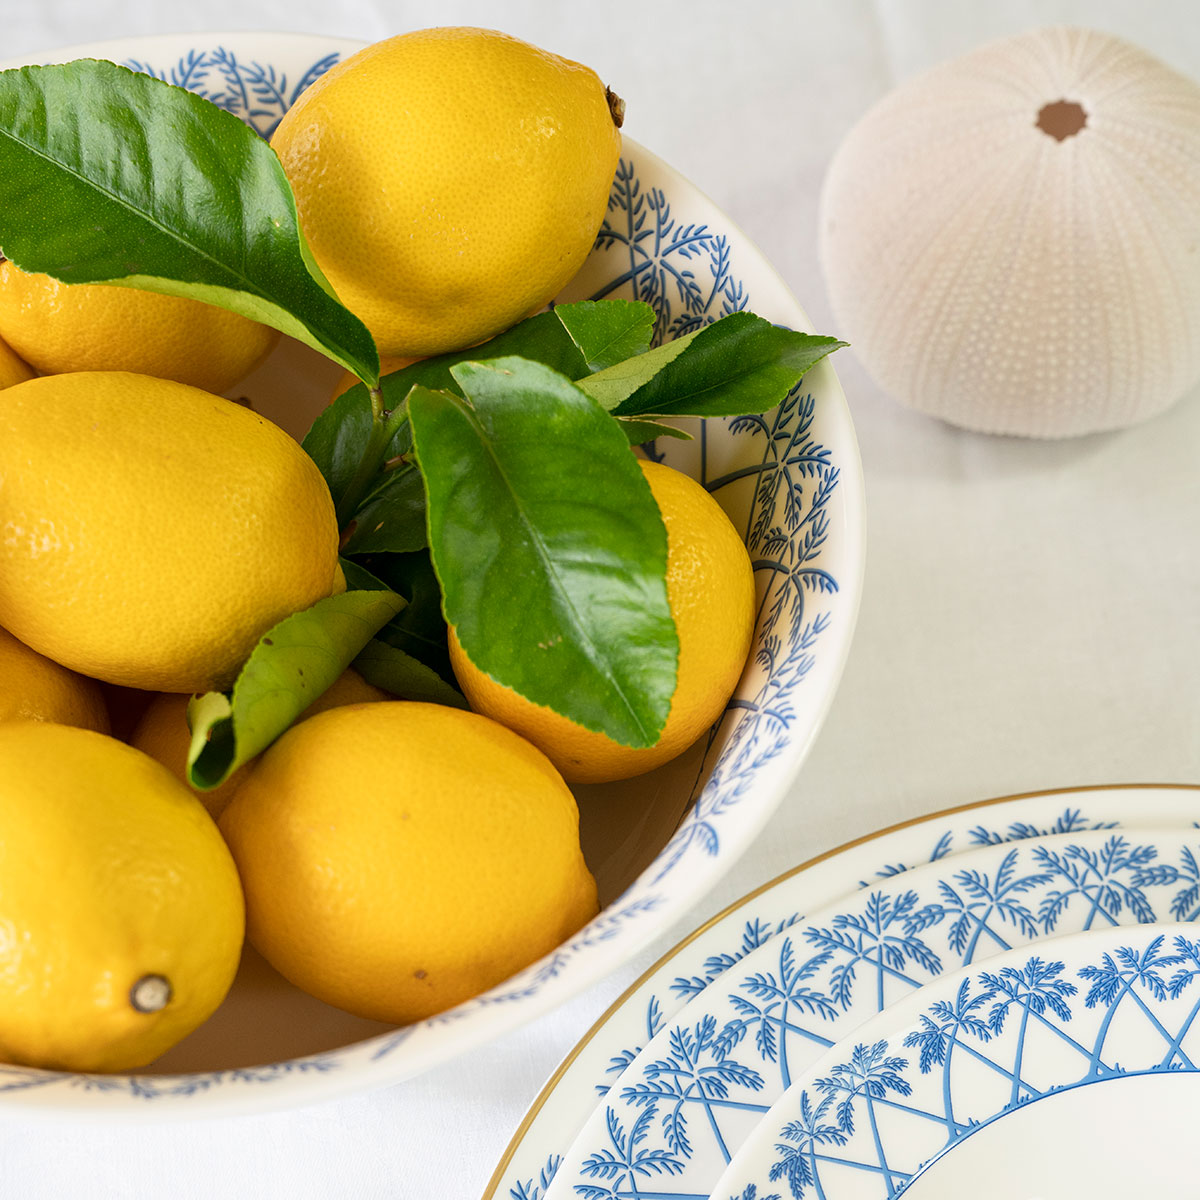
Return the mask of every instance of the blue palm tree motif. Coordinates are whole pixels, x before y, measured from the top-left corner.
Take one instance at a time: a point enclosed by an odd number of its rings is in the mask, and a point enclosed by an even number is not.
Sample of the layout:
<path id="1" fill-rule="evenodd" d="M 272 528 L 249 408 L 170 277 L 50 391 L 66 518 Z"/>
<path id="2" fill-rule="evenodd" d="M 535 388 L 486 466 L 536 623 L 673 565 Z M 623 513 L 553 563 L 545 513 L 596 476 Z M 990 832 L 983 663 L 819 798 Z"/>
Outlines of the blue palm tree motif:
<path id="1" fill-rule="evenodd" d="M 553 1153 L 547 1160 L 546 1164 L 540 1171 L 536 1183 L 532 1178 L 528 1181 L 519 1181 L 509 1189 L 510 1200 L 543 1200 L 562 1162 L 562 1156 Z"/>
<path id="2" fill-rule="evenodd" d="M 707 1013 L 694 1028 L 674 1027 L 669 1038 L 673 1054 L 646 1066 L 644 1074 L 648 1082 L 631 1085 L 621 1090 L 621 1099 L 637 1107 L 656 1112 L 660 1104 L 665 1106 L 662 1127 L 668 1147 L 686 1159 L 694 1153 L 688 1134 L 687 1109 L 698 1105 L 704 1112 L 717 1145 L 726 1162 L 731 1157 L 716 1117 L 716 1109 L 726 1107 L 765 1113 L 767 1106 L 729 1098 L 731 1086 L 759 1092 L 765 1084 L 760 1074 L 728 1057 L 731 1046 L 717 1037 L 717 1018 Z"/>
<path id="3" fill-rule="evenodd" d="M 1072 845 L 1060 853 L 1045 845 L 1034 847 L 1035 858 L 1049 874 L 1066 880 L 1065 886 L 1048 893 L 1039 907 L 1039 917 L 1045 932 L 1052 932 L 1059 918 L 1076 896 L 1083 896 L 1091 908 L 1080 928 L 1087 931 L 1098 918 L 1109 925 L 1119 925 L 1118 914 L 1127 907 L 1139 923 L 1153 922 L 1156 918 L 1152 907 L 1138 879 L 1146 866 L 1156 857 L 1157 851 L 1153 845 L 1133 845 L 1123 835 L 1113 835 L 1099 852 Z"/>
<path id="4" fill-rule="evenodd" d="M 741 1197 L 731 1197 L 730 1200 L 760 1200 L 757 1194 L 757 1185 L 750 1183 L 743 1191 Z M 761 1200 L 782 1200 L 777 1193 L 771 1193 L 773 1194 L 761 1197 Z"/>
<path id="5" fill-rule="evenodd" d="M 760 917 L 747 920 L 743 928 L 740 945 L 736 951 L 710 955 L 703 962 L 704 975 L 694 975 L 688 978 L 676 977 L 671 984 L 671 990 L 678 996 L 689 998 L 699 994 L 710 983 L 777 934 L 791 927 L 800 919 L 800 914 L 794 913 L 774 923 L 764 923 Z"/>
<path id="6" fill-rule="evenodd" d="M 1174 919 L 1180 923 L 1196 921 L 1200 916 L 1200 866 L 1192 849 L 1185 846 L 1181 851 L 1179 868 L 1162 862 L 1153 864 L 1139 871 L 1133 882 L 1140 887 L 1170 886 L 1177 883 L 1184 885 L 1172 900 L 1170 911 Z"/>
<path id="7" fill-rule="evenodd" d="M 931 851 L 927 861 L 931 863 L 939 861 L 951 852 L 954 840 L 954 835 L 953 831 L 948 830 L 941 835 Z M 909 865 L 900 863 L 886 864 L 875 872 L 875 879 L 890 879 L 910 869 Z M 858 886 L 864 889 L 872 885 L 868 882 L 860 879 Z"/>
<path id="8" fill-rule="evenodd" d="M 757 475 L 755 503 L 748 514 L 744 540 L 754 556 L 754 568 L 774 570 L 782 586 L 769 590 L 765 626 L 769 633 L 786 613 L 801 623 L 806 592 L 827 593 L 838 590 L 836 582 L 828 573 L 811 566 L 828 537 L 827 505 L 840 477 L 833 463 L 830 450 L 810 437 L 816 410 L 814 396 L 793 391 L 771 414 L 736 417 L 730 423 L 731 432 L 763 436 L 762 460 L 708 481 L 710 491 L 746 476 Z"/>
<path id="9" fill-rule="evenodd" d="M 869 1047 L 859 1044 L 854 1047 L 850 1062 L 835 1066 L 830 1076 L 813 1080 L 813 1087 L 832 1098 L 838 1098 L 836 1116 L 838 1127 L 848 1135 L 854 1132 L 854 1106 L 859 1099 L 864 1101 L 876 1151 L 880 1172 L 886 1184 L 889 1196 L 896 1194 L 896 1181 L 907 1182 L 909 1176 L 902 1172 L 894 1172 L 889 1168 L 879 1132 L 874 1102 L 884 1099 L 890 1091 L 905 1097 L 911 1094 L 911 1084 L 900 1074 L 908 1065 L 908 1059 L 887 1055 L 888 1043 L 882 1040 Z"/>
<path id="10" fill-rule="evenodd" d="M 1059 977 L 1066 966 L 1062 961 L 1047 962 L 1035 955 L 1021 968 L 1005 967 L 997 974 L 982 972 L 980 979 L 984 986 L 1002 998 L 995 1001 L 989 1015 L 988 1022 L 993 1034 L 1002 1032 L 1010 1008 L 1014 1006 L 1021 1010 L 1020 1026 L 1016 1040 L 1015 1062 L 1011 1072 L 1012 1088 L 1009 1107 L 1016 1107 L 1023 1089 L 1029 1096 L 1039 1096 L 1041 1092 L 1021 1079 L 1022 1059 L 1028 1023 L 1031 1017 L 1041 1018 L 1048 1007 L 1063 1022 L 1070 1021 L 1071 1013 L 1065 999 L 1078 991 L 1075 985 Z"/>
<path id="11" fill-rule="evenodd" d="M 655 1114 L 654 1106 L 649 1106 L 637 1119 L 627 1133 L 611 1107 L 607 1111 L 606 1127 L 611 1149 L 605 1147 L 589 1155 L 580 1168 L 585 1176 L 601 1181 L 595 1184 L 575 1184 L 572 1189 L 585 1200 L 624 1200 L 640 1196 L 638 1179 L 679 1174 L 685 1169 L 683 1160 L 668 1150 L 642 1148 Z"/>
<path id="12" fill-rule="evenodd" d="M 941 959 L 917 935 L 906 932 L 907 924 L 917 916 L 918 894 L 910 890 L 896 897 L 879 892 L 871 892 L 862 913 L 838 914 L 829 929 L 810 927 L 804 931 L 804 938 L 819 949 L 832 952 L 839 961 L 831 974 L 830 988 L 834 1002 L 846 1008 L 851 1004 L 857 969 L 861 963 L 870 968 L 876 979 L 876 1005 L 880 1012 L 885 1006 L 885 984 L 889 976 L 900 980 L 911 988 L 923 983 L 904 972 L 905 966 L 911 962 L 933 976 L 941 972 Z"/>
<path id="13" fill-rule="evenodd" d="M 1006 1073 L 994 1061 L 964 1040 L 962 1035 L 967 1034 L 985 1043 L 992 1038 L 992 1029 L 979 1011 L 995 996 L 994 991 L 986 990 L 973 997 L 969 997 L 970 979 L 963 979 L 953 1003 L 938 1000 L 920 1017 L 921 1027 L 905 1036 L 903 1047 L 920 1049 L 919 1066 L 923 1074 L 929 1073 L 935 1065 L 942 1067 L 943 1101 L 948 1137 L 953 1139 L 961 1135 L 963 1128 L 954 1118 L 951 1089 L 951 1057 L 956 1046 L 962 1046 L 965 1052 L 994 1069 Z"/>
<path id="14" fill-rule="evenodd" d="M 664 1027 L 660 1004 L 657 996 L 652 995 L 648 1000 L 645 1023 L 645 1040 L 650 1042 Z M 643 1045 L 625 1048 L 610 1058 L 609 1065 L 605 1070 L 607 1074 L 620 1076 L 642 1051 Z M 606 1082 L 593 1085 L 598 1095 L 602 1096 L 607 1095 L 612 1085 Z"/>
<path id="15" fill-rule="evenodd" d="M 791 937 L 782 939 L 777 972 L 758 972 L 742 979 L 739 985 L 753 1000 L 734 993 L 729 996 L 730 1003 L 742 1016 L 727 1023 L 720 1034 L 721 1041 L 730 1049 L 741 1041 L 752 1027 L 756 1027 L 755 1046 L 763 1060 L 779 1063 L 782 1082 L 785 1090 L 791 1082 L 787 1053 L 788 1036 L 793 1033 L 825 1047 L 831 1046 L 833 1041 L 791 1021 L 796 1010 L 801 1010 L 825 1020 L 832 1020 L 838 1015 L 838 1007 L 823 993 L 807 984 L 833 956 L 826 950 L 797 965 Z"/>
<path id="16" fill-rule="evenodd" d="M 980 824 L 970 831 L 969 837 L 971 844 L 985 846 L 1048 836 L 1092 830 L 1112 829 L 1119 826 L 1119 821 L 1098 822 L 1085 818 L 1079 809 L 1068 808 L 1049 826 L 1044 828 L 1025 822 L 1014 822 L 1003 832 L 988 829 Z"/>
<path id="17" fill-rule="evenodd" d="M 945 879 L 938 882 L 943 904 L 923 911 L 926 922 L 936 923 L 946 916 L 954 916 L 948 935 L 950 946 L 960 954 L 964 965 L 972 963 L 980 937 L 986 934 L 1000 949 L 1011 949 L 1006 939 L 990 925 L 993 916 L 1013 925 L 1030 941 L 1037 937 L 1037 926 L 1033 913 L 1016 898 L 1051 879 L 1048 873 L 1017 874 L 1016 866 L 1020 852 L 1014 848 L 1003 858 L 993 881 L 987 873 L 974 870 L 962 870 L 952 876 L 957 888 Z M 918 932 L 920 927 L 916 918 L 907 926 L 911 932 Z"/>
<path id="18" fill-rule="evenodd" d="M 597 300 L 631 282 L 636 298 L 652 305 L 657 316 L 654 343 L 688 334 L 720 317 L 745 308 L 750 301 L 741 283 L 731 276 L 728 238 L 711 232 L 706 225 L 678 226 L 670 212 L 670 206 L 662 190 L 654 187 L 644 194 L 633 163 L 621 158 L 608 203 L 608 213 L 598 233 L 595 245 L 599 250 L 623 246 L 628 254 L 628 269 L 591 297 Z M 697 259 L 707 259 L 711 279 L 701 284 L 691 267 Z M 672 318 L 673 299 L 682 305 L 682 313 Z"/>
<path id="19" fill-rule="evenodd" d="M 1157 1000 L 1166 999 L 1169 987 L 1160 973 L 1162 968 L 1178 965 L 1185 960 L 1181 954 L 1162 954 L 1165 935 L 1158 935 L 1140 953 L 1129 947 L 1118 948 L 1115 956 L 1105 953 L 1100 964 L 1086 966 L 1079 971 L 1080 977 L 1092 981 L 1084 1002 L 1089 1009 L 1103 1003 L 1108 1009 L 1098 1031 L 1089 1062 L 1089 1074 L 1098 1077 L 1112 1074 L 1116 1071 L 1102 1062 L 1103 1047 L 1109 1028 L 1119 1006 L 1127 998 L 1131 999 L 1158 1031 L 1171 1049 L 1172 1056 L 1177 1055 L 1184 1066 L 1194 1070 L 1194 1065 L 1179 1047 L 1179 1043 L 1162 1024 L 1134 988 L 1139 984 Z"/>
<path id="20" fill-rule="evenodd" d="M 815 663 L 814 648 L 833 619 L 827 609 L 806 616 L 806 605 L 813 597 L 838 592 L 838 581 L 819 563 L 829 532 L 828 507 L 841 478 L 830 451 L 811 437 L 817 409 L 813 395 L 792 393 L 769 417 L 755 416 L 733 419 L 732 431 L 764 436 L 762 460 L 718 477 L 705 477 L 706 487 L 713 493 L 745 477 L 756 477 L 754 501 L 750 506 L 745 535 L 755 570 L 771 576 L 756 617 L 758 644 L 756 659 L 766 678 L 755 696 L 730 700 L 729 710 L 745 710 L 727 737 L 724 749 L 690 815 L 661 854 L 658 882 L 698 843 L 709 854 L 717 854 L 720 842 L 712 819 L 739 802 L 769 762 L 785 750 L 795 715 L 793 697 Z M 621 208 L 635 202 L 622 198 L 620 180 L 613 191 Z M 706 446 L 706 426 L 699 433 L 702 457 Z"/>
<path id="21" fill-rule="evenodd" d="M 1168 984 L 1169 995 L 1173 998 L 1178 998 L 1200 974 L 1200 942 L 1190 940 L 1182 935 L 1177 935 L 1172 942 L 1183 966 L 1172 977 Z M 1168 1050 L 1160 1065 L 1160 1069 L 1165 1069 L 1171 1066 L 1182 1042 L 1187 1035 L 1200 1011 L 1200 999 L 1198 999 L 1169 1045 Z"/>
<path id="22" fill-rule="evenodd" d="M 821 1183 L 817 1162 L 817 1147 L 826 1145 L 843 1146 L 848 1140 L 846 1134 L 835 1125 L 822 1123 L 825 1114 L 833 1102 L 833 1094 L 827 1094 L 814 1109 L 806 1090 L 801 1092 L 801 1112 L 799 1120 L 790 1121 L 783 1126 L 779 1135 L 795 1145 L 777 1144 L 776 1149 L 782 1156 L 770 1167 L 769 1178 L 773 1183 L 785 1177 L 794 1198 L 802 1200 L 805 1188 L 812 1186 L 819 1200 L 825 1200 L 825 1193 Z"/>
<path id="23" fill-rule="evenodd" d="M 156 77 L 199 94 L 219 107 L 236 115 L 266 139 L 270 137 L 284 114 L 308 86 L 339 61 L 340 55 L 334 52 L 313 63 L 293 85 L 270 64 L 240 61 L 233 52 L 222 46 L 206 51 L 192 49 L 168 71 L 157 69 L 140 60 L 128 60 L 123 64 L 133 70 Z M 221 80 L 214 86 L 210 81 L 214 74 Z"/>
<path id="24" fill-rule="evenodd" d="M 736 727 L 727 744 L 747 755 L 755 753 L 755 739 L 763 734 L 783 736 L 792 725 L 795 714 L 793 700 L 796 690 L 816 661 L 814 650 L 820 637 L 830 625 L 831 615 L 823 611 L 807 622 L 797 622 L 789 627 L 785 640 L 774 632 L 762 633 L 755 660 L 764 670 L 766 679 L 756 695 L 750 699 L 736 697 L 730 700 L 728 708 L 745 710 L 751 715 Z"/>

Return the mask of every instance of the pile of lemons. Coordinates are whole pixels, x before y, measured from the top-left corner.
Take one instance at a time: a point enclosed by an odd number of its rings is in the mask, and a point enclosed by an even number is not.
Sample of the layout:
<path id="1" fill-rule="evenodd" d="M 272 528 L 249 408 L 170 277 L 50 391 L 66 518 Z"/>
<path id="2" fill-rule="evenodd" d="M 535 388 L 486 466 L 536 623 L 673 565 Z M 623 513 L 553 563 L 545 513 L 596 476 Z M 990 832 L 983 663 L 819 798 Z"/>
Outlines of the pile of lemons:
<path id="1" fill-rule="evenodd" d="M 330 1003 L 387 1022 L 418 1020 L 486 989 L 560 944 L 597 912 L 597 891 L 581 851 L 572 781 L 624 778 L 678 754 L 719 715 L 747 657 L 754 615 L 753 577 L 743 543 L 700 485 L 660 465 L 644 467 L 669 532 L 668 595 L 681 640 L 678 685 L 661 744 L 634 752 L 525 701 L 479 672 L 453 643 L 454 669 L 475 712 L 391 698 L 350 671 L 266 752 L 214 792 L 196 794 L 185 781 L 188 694 L 229 687 L 254 644 L 275 622 L 339 590 L 337 520 L 325 481 L 297 443 L 260 415 L 219 396 L 269 356 L 278 334 L 218 308 L 119 286 L 63 285 L 0 260 L 0 1060 L 68 1070 L 122 1070 L 147 1064 L 215 1011 L 234 979 L 244 935 L 290 980 Z M 394 37 L 347 60 L 310 87 L 281 124 L 272 142 L 294 187 L 302 223 L 319 266 L 390 357 L 412 358 L 475 344 L 543 306 L 583 263 L 602 219 L 620 145 L 607 91 L 591 70 L 490 30 L 446 29 Z"/>

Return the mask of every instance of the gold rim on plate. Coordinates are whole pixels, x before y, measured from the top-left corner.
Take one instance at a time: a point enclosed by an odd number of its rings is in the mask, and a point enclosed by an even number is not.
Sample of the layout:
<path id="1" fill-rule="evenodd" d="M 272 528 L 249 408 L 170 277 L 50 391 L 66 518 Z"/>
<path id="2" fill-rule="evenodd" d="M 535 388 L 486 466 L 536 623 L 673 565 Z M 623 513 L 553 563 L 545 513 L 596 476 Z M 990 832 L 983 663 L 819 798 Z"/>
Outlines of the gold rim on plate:
<path id="1" fill-rule="evenodd" d="M 1098 784 L 1042 789 L 1010 794 L 950 807 L 899 822 L 848 841 L 812 857 L 753 889 L 718 912 L 666 951 L 615 999 L 568 1053 L 548 1079 L 527 1111 L 510 1140 L 484 1190 L 480 1200 L 494 1200 L 504 1174 L 530 1127 L 577 1058 L 606 1024 L 651 977 L 695 940 L 748 903 L 790 878 L 846 851 L 911 827 L 974 810 L 1027 799 L 1102 791 L 1173 790 L 1200 792 L 1200 784 L 1172 783 L 1125 783 L 1121 784 Z"/>

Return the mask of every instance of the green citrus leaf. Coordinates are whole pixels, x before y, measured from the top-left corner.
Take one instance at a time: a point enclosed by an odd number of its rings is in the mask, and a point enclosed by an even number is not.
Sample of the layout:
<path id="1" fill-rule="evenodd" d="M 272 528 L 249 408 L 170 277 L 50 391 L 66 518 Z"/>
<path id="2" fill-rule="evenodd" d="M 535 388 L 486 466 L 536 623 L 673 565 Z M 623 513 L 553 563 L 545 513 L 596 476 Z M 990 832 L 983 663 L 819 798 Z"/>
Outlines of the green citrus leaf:
<path id="1" fill-rule="evenodd" d="M 640 301 L 604 300 L 579 302 L 557 305 L 552 311 L 568 331 L 586 362 L 590 372 L 597 372 L 635 356 L 644 354 L 649 347 L 657 315 L 651 306 Z"/>
<path id="2" fill-rule="evenodd" d="M 417 467 L 410 463 L 384 472 L 373 490 L 364 500 L 352 519 L 343 548 L 344 553 L 349 555 L 386 552 L 409 552 L 423 549 L 427 544 L 424 480 Z"/>
<path id="3" fill-rule="evenodd" d="M 352 387 L 316 418 L 302 444 L 321 470 L 334 498 L 340 525 L 359 539 L 346 547 L 350 553 L 416 550 L 424 545 L 423 513 L 417 513 L 418 499 L 414 482 L 386 478 L 388 464 L 411 449 L 411 437 L 407 425 L 405 401 L 414 385 L 459 392 L 451 370 L 458 363 L 515 355 L 545 364 L 573 379 L 587 374 L 589 367 L 574 340 L 553 311 L 530 317 L 479 346 L 418 361 L 382 378 L 382 403 L 389 416 L 382 426 L 373 427 L 370 395 L 362 384 Z M 360 508 L 369 504 L 372 511 L 362 515 Z M 625 302 L 604 302 L 621 306 Z"/>
<path id="4" fill-rule="evenodd" d="M 681 440 L 694 440 L 691 434 L 676 427 L 658 422 L 636 418 L 617 417 L 617 422 L 630 445 L 641 445 L 660 437 L 668 437 Z"/>
<path id="5" fill-rule="evenodd" d="M 546 365 L 573 380 L 588 374 L 588 365 L 581 352 L 555 312 L 549 311 L 527 318 L 508 330 L 477 346 L 421 360 L 383 378 L 384 407 L 390 410 L 398 408 L 415 385 L 461 393 L 452 371 L 457 364 L 468 361 L 485 361 L 502 357 L 517 356 Z"/>
<path id="6" fill-rule="evenodd" d="M 629 746 L 654 745 L 664 725 L 675 685 L 678 642 L 665 591 L 666 531 L 650 490 L 618 424 L 570 380 L 541 364 L 507 358 L 455 367 L 454 377 L 467 398 L 418 386 L 408 398 L 416 450 L 426 478 L 431 556 L 442 586 L 444 613 L 474 665 L 524 696 Z"/>
<path id="7" fill-rule="evenodd" d="M 354 660 L 354 668 L 369 682 L 403 699 L 436 703 L 465 709 L 469 706 L 461 693 L 442 679 L 437 673 L 420 661 L 396 647 L 373 638 Z"/>
<path id="8" fill-rule="evenodd" d="M 338 678 L 377 631 L 405 605 L 401 597 L 386 590 L 350 591 L 323 599 L 308 609 L 285 618 L 260 639 L 235 682 L 231 694 L 211 693 L 192 699 L 188 711 L 192 737 L 188 760 L 188 778 L 196 788 L 207 789 L 221 785 L 237 768 L 262 751 Z"/>
<path id="9" fill-rule="evenodd" d="M 369 570 L 361 564 L 345 557 L 339 557 L 339 564 L 342 568 L 346 581 L 347 591 L 369 590 L 392 591 L 398 591 L 382 581 Z"/>
<path id="10" fill-rule="evenodd" d="M 647 385 L 690 345 L 697 335 L 698 331 L 662 344 L 635 357 L 622 361 L 579 381 L 579 386 L 595 399 L 604 409 L 612 412 Z"/>
<path id="11" fill-rule="evenodd" d="M 673 416 L 724 417 L 765 412 L 779 404 L 812 366 L 845 343 L 835 338 L 813 335 L 781 328 L 749 312 L 737 312 L 723 318 L 687 336 L 582 380 L 580 384 L 615 416 Z"/>
<path id="12" fill-rule="evenodd" d="M 412 553 L 373 554 L 353 564 L 354 578 L 360 580 L 378 578 L 375 583 L 357 582 L 356 587 L 385 586 L 403 597 L 407 603 L 403 609 L 378 632 L 377 639 L 400 650 L 428 667 L 447 683 L 458 688 L 449 657 L 447 625 L 443 616 L 441 588 L 432 564 L 429 550 Z"/>
<path id="13" fill-rule="evenodd" d="M 372 434 L 373 418 L 369 395 L 365 386 L 357 385 L 338 396 L 318 415 L 302 441 L 302 447 L 313 460 L 325 478 L 335 505 L 339 505 L 355 477 L 364 450 Z M 380 465 L 387 448 L 382 447 Z"/>
<path id="14" fill-rule="evenodd" d="M 314 276 L 290 188 L 276 155 L 259 136 L 234 116 L 187 90 L 100 60 L 79 60 L 59 66 L 27 67 L 0 72 L 0 250 L 21 268 L 49 274 L 66 283 L 98 282 L 147 289 L 216 304 L 283 331 L 323 353 L 370 382 L 378 378 L 378 355 L 366 327 L 335 298 L 324 280 Z"/>

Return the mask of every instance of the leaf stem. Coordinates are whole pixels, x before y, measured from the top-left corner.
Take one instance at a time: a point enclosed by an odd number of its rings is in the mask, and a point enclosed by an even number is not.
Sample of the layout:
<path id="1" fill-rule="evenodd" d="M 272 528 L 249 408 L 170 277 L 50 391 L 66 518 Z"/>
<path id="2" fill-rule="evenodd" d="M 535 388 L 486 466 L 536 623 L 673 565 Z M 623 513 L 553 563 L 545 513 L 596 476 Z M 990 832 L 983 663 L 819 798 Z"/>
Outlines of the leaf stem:
<path id="1" fill-rule="evenodd" d="M 373 420 L 370 432 L 354 475 L 340 498 L 336 511 L 338 526 L 345 532 L 345 528 L 374 484 L 377 476 L 385 467 L 385 461 L 389 458 L 387 451 L 397 433 L 408 421 L 406 401 L 390 412 L 383 408 L 382 388 L 376 386 L 369 388 Z"/>

